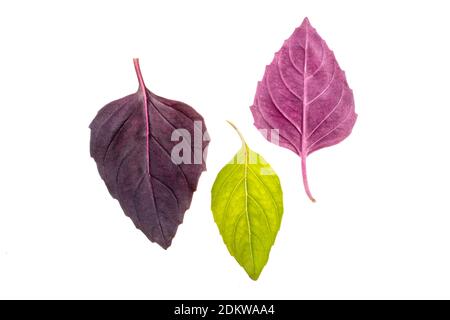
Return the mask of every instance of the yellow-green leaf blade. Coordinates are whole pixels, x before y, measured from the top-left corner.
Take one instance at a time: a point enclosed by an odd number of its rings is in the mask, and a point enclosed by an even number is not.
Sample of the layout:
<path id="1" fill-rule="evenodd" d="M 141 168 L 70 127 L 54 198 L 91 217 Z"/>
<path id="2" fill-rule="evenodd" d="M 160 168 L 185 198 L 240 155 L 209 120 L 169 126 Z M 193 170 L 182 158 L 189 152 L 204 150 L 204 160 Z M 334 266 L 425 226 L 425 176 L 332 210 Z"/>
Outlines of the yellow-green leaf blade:
<path id="1" fill-rule="evenodd" d="M 258 154 L 254 152 L 244 143 L 242 148 L 224 168 L 220 171 L 212 188 L 212 202 L 211 206 L 215 221 L 230 253 L 246 271 L 253 280 L 257 280 L 269 258 L 270 251 L 280 227 L 283 211 L 282 191 L 279 179 L 268 163 Z"/>

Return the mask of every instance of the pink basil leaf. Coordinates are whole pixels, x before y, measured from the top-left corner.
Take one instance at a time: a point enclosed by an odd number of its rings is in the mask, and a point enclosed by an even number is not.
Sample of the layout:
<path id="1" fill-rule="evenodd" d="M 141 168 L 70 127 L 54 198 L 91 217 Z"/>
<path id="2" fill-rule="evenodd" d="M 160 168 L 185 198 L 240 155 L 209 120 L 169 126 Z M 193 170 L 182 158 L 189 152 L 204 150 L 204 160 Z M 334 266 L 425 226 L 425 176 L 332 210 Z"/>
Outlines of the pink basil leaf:
<path id="1" fill-rule="evenodd" d="M 112 197 L 118 200 L 124 212 L 149 239 L 166 249 L 170 246 L 178 227 L 182 223 L 185 212 L 189 207 L 201 173 L 206 169 L 202 153 L 209 143 L 203 139 L 206 129 L 203 118 L 191 107 L 181 102 L 171 100 L 160 97 L 148 90 L 145 86 L 139 66 L 139 62 L 136 58 L 134 62 L 139 82 L 139 88 L 137 92 L 108 104 L 100 110 L 91 124 L 91 155 L 97 163 L 98 170 Z M 197 157 L 190 163 L 172 161 L 172 151 L 175 145 L 180 144 L 179 140 L 172 141 L 172 133 L 177 129 L 185 129 L 179 131 L 184 141 L 189 141 L 192 158 Z"/>
<path id="2" fill-rule="evenodd" d="M 357 118 L 354 108 L 353 92 L 348 86 L 345 75 L 339 66 L 334 55 L 306 17 L 301 26 L 297 28 L 276 54 L 271 64 L 267 66 L 263 78 L 258 84 L 254 102 L 251 108 L 254 119 L 254 125 L 259 129 L 279 129 L 279 144 L 283 147 L 287 148 L 298 154 L 302 160 L 302 167 L 303 181 L 306 193 L 311 200 L 315 201 L 309 189 L 306 168 L 306 159 L 309 154 L 322 148 L 337 144 L 346 138 L 351 132 Z M 271 134 L 265 134 L 266 138 L 270 141 Z"/>

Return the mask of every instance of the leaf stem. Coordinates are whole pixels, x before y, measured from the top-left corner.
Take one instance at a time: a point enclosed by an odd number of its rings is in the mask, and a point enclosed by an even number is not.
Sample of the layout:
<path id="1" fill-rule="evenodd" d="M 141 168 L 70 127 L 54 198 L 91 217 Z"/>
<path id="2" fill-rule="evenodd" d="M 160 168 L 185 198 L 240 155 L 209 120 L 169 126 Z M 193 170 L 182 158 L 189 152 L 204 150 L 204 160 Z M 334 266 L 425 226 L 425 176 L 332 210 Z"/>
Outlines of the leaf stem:
<path id="1" fill-rule="evenodd" d="M 301 162 L 303 182 L 306 194 L 312 202 L 316 202 L 316 201 L 312 195 L 310 190 L 309 187 L 307 176 L 306 160 L 306 156 L 302 156 L 301 159 L 302 159 Z"/>
<path id="2" fill-rule="evenodd" d="M 137 77 L 138 77 L 139 85 L 140 89 L 144 91 L 142 92 L 145 92 L 145 85 L 142 74 L 140 67 L 139 60 L 139 58 L 134 58 L 133 61 Z"/>
<path id="3" fill-rule="evenodd" d="M 232 122 L 227 120 L 227 121 L 233 128 L 238 134 L 240 138 L 242 143 L 242 147 L 244 159 L 242 159 L 244 161 L 245 165 L 247 165 L 249 161 L 249 152 L 248 147 L 244 138 L 242 134 L 236 126 Z M 241 163 L 239 162 L 241 159 L 237 159 L 238 163 Z"/>
<path id="4" fill-rule="evenodd" d="M 238 134 L 241 140 L 244 147 L 247 145 L 243 136 L 239 129 L 234 125 L 235 124 L 228 120 L 227 121 L 235 130 Z"/>

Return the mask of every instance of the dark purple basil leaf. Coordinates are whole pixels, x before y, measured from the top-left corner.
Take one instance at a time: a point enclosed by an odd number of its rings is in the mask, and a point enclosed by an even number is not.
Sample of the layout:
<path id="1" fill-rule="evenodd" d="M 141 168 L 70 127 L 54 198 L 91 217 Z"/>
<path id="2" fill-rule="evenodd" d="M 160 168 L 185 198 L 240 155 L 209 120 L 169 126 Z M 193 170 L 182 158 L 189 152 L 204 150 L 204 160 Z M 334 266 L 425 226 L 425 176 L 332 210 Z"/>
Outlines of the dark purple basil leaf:
<path id="1" fill-rule="evenodd" d="M 178 227 L 182 223 L 185 212 L 189 207 L 201 173 L 205 171 L 206 149 L 209 142 L 203 117 L 187 104 L 159 97 L 146 88 L 140 71 L 138 58 L 134 62 L 139 82 L 139 88 L 137 92 L 108 104 L 100 110 L 90 125 L 91 131 L 90 152 L 97 164 L 98 170 L 112 197 L 118 200 L 124 212 L 149 239 L 166 249 L 170 246 Z M 185 148 L 179 153 L 187 162 L 172 161 L 172 150 L 179 150 L 175 146 L 180 146 L 182 141 L 189 142 L 187 155 Z M 177 129 L 182 129 L 172 138 L 172 134 Z"/>

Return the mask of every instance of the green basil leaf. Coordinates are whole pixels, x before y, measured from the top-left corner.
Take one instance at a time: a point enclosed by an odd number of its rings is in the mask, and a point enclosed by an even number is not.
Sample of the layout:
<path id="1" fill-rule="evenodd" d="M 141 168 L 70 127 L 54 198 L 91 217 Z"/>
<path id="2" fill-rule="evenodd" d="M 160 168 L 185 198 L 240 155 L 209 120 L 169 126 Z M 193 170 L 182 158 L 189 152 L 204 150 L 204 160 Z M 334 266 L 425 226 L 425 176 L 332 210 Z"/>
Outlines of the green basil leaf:
<path id="1" fill-rule="evenodd" d="M 283 202 L 282 191 L 279 179 L 275 172 L 262 156 L 250 149 L 236 127 L 230 123 L 236 130 L 242 139 L 242 147 L 228 164 L 223 167 L 216 179 L 212 189 L 212 202 L 211 207 L 216 224 L 230 253 L 245 270 L 252 280 L 257 280 L 268 260 L 271 248 L 273 245 L 281 223 L 283 212 Z"/>

